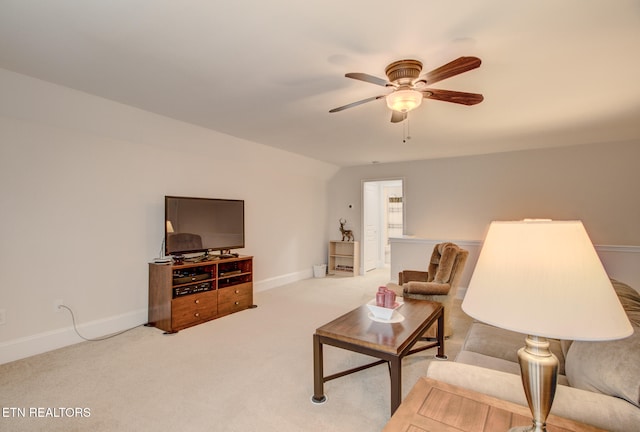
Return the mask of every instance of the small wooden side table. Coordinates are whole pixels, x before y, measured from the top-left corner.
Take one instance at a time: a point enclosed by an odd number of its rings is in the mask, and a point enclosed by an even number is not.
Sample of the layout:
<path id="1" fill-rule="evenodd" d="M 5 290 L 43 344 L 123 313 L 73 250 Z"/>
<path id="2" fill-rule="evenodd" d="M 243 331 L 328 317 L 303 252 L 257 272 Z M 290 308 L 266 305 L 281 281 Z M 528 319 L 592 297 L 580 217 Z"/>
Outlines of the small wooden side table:
<path id="1" fill-rule="evenodd" d="M 382 432 L 459 432 L 508 431 L 510 427 L 531 425 L 531 411 L 526 407 L 422 376 L 418 381 L 384 428 Z M 547 421 L 547 432 L 607 432 L 601 429 L 554 415 L 550 415 Z"/>

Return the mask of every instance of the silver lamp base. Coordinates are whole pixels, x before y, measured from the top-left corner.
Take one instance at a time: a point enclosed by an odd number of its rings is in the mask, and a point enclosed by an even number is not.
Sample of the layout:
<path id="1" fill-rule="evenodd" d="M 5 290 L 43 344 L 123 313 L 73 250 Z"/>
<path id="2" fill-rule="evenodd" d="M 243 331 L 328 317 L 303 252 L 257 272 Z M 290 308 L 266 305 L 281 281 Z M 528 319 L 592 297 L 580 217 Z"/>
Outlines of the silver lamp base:
<path id="1" fill-rule="evenodd" d="M 533 424 L 529 426 L 512 427 L 509 432 L 546 432 L 546 420 L 551 409 L 556 390 L 558 371 L 558 359 L 549 349 L 549 341 L 543 337 L 528 335 L 526 339 L 526 346 L 518 350 L 518 357 L 521 370 L 521 377 L 528 404 L 533 416 Z"/>
<path id="2" fill-rule="evenodd" d="M 531 426 L 524 426 L 514 427 L 509 429 L 509 432 L 533 432 L 546 431 L 546 426 L 544 425 L 539 428 L 533 425 Z"/>

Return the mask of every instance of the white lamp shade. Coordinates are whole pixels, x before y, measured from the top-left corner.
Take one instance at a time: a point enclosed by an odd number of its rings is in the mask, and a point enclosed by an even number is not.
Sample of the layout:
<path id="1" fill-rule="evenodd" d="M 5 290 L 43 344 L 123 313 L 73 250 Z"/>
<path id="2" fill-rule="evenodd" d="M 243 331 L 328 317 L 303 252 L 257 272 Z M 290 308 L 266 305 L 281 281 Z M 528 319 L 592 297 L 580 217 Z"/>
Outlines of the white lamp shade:
<path id="1" fill-rule="evenodd" d="M 633 330 L 581 221 L 526 220 L 515 222 L 492 222 L 488 232 L 462 304 L 462 309 L 473 318 L 498 327 L 526 334 L 568 340 L 606 340 L 623 338 L 632 334 Z"/>
<path id="2" fill-rule="evenodd" d="M 387 106 L 394 111 L 403 112 L 408 112 L 416 108 L 422 104 L 423 94 L 415 90 L 397 90 L 386 96 Z"/>

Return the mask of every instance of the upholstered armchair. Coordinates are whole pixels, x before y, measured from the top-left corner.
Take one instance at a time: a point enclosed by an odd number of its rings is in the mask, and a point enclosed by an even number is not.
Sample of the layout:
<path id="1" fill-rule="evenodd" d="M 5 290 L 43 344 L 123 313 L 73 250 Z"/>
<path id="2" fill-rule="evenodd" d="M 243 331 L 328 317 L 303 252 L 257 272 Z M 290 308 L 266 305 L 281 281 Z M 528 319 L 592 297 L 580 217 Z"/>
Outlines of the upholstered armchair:
<path id="1" fill-rule="evenodd" d="M 427 271 L 407 270 L 399 272 L 398 284 L 392 283 L 387 284 L 387 288 L 394 290 L 396 294 L 406 298 L 435 301 L 442 303 L 445 309 L 445 337 L 450 337 L 453 333 L 449 312 L 456 295 L 459 282 L 468 257 L 468 251 L 459 247 L 453 243 L 446 242 L 435 245 L 429 262 Z M 426 332 L 424 336 L 430 338 L 436 337 L 436 324 Z"/>

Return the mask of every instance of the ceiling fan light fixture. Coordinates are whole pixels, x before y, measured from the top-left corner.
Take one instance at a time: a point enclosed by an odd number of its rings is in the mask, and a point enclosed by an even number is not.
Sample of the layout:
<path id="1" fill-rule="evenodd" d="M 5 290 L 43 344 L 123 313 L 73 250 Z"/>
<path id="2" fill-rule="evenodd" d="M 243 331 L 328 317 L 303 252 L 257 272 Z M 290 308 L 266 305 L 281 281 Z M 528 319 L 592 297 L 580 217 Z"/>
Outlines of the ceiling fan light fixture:
<path id="1" fill-rule="evenodd" d="M 404 113 L 408 112 L 418 107 L 422 103 L 423 95 L 421 92 L 414 90 L 398 90 L 386 96 L 386 102 L 388 107 L 393 110 Z"/>

